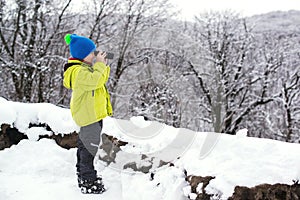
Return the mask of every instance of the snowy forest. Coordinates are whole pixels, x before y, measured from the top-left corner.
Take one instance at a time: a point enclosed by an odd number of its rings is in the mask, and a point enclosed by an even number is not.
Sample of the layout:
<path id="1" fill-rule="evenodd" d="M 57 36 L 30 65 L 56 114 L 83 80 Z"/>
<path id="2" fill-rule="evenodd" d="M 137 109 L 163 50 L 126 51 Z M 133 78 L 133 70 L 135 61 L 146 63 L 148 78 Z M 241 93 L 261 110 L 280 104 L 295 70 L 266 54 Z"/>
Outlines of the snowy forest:
<path id="1" fill-rule="evenodd" d="M 116 55 L 110 62 L 111 72 L 108 85 L 114 110 L 114 117 L 125 119 L 135 116 L 143 116 L 148 119 L 165 123 L 177 127 L 184 127 L 197 131 L 218 132 L 234 134 L 240 129 L 247 128 L 250 136 L 274 139 L 289 142 L 300 143 L 300 11 L 276 12 L 248 17 L 244 17 L 232 11 L 200 13 L 191 21 L 185 21 L 177 18 L 178 11 L 166 0 L 110 0 L 88 1 L 79 8 L 73 0 L 62 1 L 36 0 L 0 0 L 0 96 L 12 101 L 31 102 L 47 102 L 64 107 L 69 106 L 71 92 L 66 90 L 62 84 L 64 64 L 70 55 L 68 48 L 63 39 L 66 33 L 74 33 L 86 36 L 94 40 L 100 50 L 112 52 Z"/>

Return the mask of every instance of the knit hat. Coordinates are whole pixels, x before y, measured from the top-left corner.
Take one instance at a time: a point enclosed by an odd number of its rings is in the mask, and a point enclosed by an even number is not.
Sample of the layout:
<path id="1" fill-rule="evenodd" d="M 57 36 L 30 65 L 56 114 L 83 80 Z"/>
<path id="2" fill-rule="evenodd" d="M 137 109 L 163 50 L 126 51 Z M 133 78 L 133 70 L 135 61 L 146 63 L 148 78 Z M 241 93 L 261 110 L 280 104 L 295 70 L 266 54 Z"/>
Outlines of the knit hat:
<path id="1" fill-rule="evenodd" d="M 75 58 L 82 60 L 92 52 L 96 50 L 96 46 L 92 40 L 86 37 L 75 35 L 77 34 L 66 34 L 64 39 L 65 39 L 66 44 L 69 45 L 70 51 L 72 57 Z"/>

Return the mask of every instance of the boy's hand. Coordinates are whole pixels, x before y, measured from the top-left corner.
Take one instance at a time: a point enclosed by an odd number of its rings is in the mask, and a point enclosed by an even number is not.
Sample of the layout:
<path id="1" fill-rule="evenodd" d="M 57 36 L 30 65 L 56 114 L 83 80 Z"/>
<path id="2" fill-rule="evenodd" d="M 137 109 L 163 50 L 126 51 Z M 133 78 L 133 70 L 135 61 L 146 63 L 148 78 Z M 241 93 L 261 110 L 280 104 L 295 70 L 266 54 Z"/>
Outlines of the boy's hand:
<path id="1" fill-rule="evenodd" d="M 106 65 L 107 64 L 106 53 L 107 52 L 99 52 L 96 57 L 96 62 L 101 62 L 105 64 Z"/>

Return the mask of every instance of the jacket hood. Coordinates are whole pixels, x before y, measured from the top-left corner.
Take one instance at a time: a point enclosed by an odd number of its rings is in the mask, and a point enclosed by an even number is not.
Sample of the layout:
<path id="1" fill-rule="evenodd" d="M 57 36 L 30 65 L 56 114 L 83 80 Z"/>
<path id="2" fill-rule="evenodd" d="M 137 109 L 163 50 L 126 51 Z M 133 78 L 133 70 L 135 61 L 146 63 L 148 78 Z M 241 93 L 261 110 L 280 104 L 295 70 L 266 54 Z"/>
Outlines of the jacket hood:
<path id="1" fill-rule="evenodd" d="M 71 89 L 72 89 L 72 76 L 74 69 L 81 66 L 82 62 L 82 61 L 75 59 L 70 59 L 67 61 L 69 62 L 64 65 L 64 77 L 63 84 L 66 88 Z"/>

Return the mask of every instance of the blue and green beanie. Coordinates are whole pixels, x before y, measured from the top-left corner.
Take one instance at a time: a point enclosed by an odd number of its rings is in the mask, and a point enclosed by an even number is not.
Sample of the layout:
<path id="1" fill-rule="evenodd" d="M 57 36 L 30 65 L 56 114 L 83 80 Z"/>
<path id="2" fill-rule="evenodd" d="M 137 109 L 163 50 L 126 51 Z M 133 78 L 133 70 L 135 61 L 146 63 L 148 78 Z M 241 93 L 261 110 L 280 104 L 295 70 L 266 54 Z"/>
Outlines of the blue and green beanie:
<path id="1" fill-rule="evenodd" d="M 94 42 L 90 39 L 86 37 L 75 35 L 77 34 L 66 34 L 64 39 L 65 39 L 66 44 L 69 45 L 71 56 L 74 58 L 82 60 L 92 52 L 96 50 L 96 46 Z"/>

